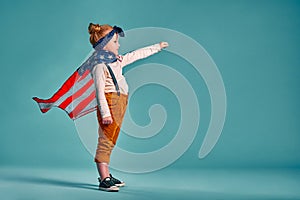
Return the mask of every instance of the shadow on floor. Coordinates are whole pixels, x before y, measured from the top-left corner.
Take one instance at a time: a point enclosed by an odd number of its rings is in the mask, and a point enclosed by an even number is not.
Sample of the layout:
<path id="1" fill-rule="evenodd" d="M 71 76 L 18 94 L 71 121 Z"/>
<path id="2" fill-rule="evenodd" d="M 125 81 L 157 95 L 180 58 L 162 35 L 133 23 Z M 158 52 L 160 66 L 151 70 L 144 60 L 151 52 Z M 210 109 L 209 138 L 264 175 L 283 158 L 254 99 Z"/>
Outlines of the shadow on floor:
<path id="1" fill-rule="evenodd" d="M 0 177 L 2 178 L 0 179 L 11 182 L 24 183 L 28 183 L 42 185 L 49 185 L 65 187 L 76 188 L 87 189 L 94 190 L 98 190 L 98 185 L 85 183 L 68 181 L 64 180 L 54 179 L 42 177 L 34 176 L 27 176 L 21 175 L 23 176 L 17 175 L 9 175 L 5 176 L 5 175 Z"/>

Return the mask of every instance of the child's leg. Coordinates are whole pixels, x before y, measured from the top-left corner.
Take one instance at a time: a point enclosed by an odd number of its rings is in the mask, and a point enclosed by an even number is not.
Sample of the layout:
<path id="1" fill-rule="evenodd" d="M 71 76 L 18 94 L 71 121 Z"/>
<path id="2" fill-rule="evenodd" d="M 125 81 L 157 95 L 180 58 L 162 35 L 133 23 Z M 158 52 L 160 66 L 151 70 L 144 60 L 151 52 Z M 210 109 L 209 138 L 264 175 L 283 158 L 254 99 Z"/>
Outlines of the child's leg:
<path id="1" fill-rule="evenodd" d="M 96 152 L 95 159 L 96 164 L 101 180 L 105 179 L 105 178 L 110 176 L 109 168 L 110 156 L 112 151 L 114 147 L 114 145 L 103 133 L 101 128 L 99 126 L 99 131 L 98 144 Z"/>
<path id="2" fill-rule="evenodd" d="M 111 93 L 107 93 L 106 96 L 113 120 L 113 123 L 108 125 L 102 123 L 102 121 L 99 109 L 97 109 L 97 115 L 99 126 L 98 134 L 99 134 L 98 140 L 98 144 L 95 157 L 95 160 L 99 174 L 102 180 L 106 178 L 106 177 L 110 177 L 109 167 L 110 157 L 112 151 L 117 141 L 120 130 L 121 125 L 126 111 L 127 103 L 128 96 L 126 95 L 117 96 L 117 94 Z"/>
<path id="3" fill-rule="evenodd" d="M 103 163 L 103 162 L 101 163 L 96 163 L 97 168 L 101 181 L 105 179 L 106 177 L 110 177 L 109 166 L 108 168 L 108 163 Z"/>

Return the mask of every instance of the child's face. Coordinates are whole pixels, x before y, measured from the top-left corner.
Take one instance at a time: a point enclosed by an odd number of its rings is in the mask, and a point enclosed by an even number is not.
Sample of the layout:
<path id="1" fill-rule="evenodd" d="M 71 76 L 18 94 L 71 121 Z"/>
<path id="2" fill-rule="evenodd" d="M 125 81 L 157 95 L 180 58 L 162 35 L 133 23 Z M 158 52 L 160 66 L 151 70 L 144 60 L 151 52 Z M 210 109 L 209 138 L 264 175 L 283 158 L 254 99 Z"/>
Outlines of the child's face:
<path id="1" fill-rule="evenodd" d="M 119 47 L 120 47 L 119 43 L 118 39 L 119 40 L 118 34 L 115 33 L 112 39 L 107 43 L 103 49 L 106 50 L 113 52 L 116 56 L 119 55 L 118 52 Z"/>

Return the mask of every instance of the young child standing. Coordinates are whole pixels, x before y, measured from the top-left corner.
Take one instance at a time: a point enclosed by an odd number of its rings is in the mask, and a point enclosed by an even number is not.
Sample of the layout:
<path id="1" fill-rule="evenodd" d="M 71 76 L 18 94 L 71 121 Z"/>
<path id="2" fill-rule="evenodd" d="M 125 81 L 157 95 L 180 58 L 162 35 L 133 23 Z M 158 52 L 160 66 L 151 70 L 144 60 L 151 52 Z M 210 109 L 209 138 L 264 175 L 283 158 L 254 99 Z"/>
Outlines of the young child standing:
<path id="1" fill-rule="evenodd" d="M 133 51 L 122 56 L 118 52 L 120 46 L 118 41 L 120 36 L 124 35 L 122 29 L 105 24 L 105 25 L 94 24 L 90 23 L 88 29 L 90 36 L 90 42 L 96 50 L 103 50 L 111 54 L 107 57 L 116 57 L 115 61 L 110 63 L 101 63 L 94 66 L 91 72 L 93 78 L 96 91 L 96 97 L 98 105 L 97 112 L 97 116 L 99 125 L 98 134 L 98 143 L 95 158 L 96 165 L 100 176 L 99 181 L 99 189 L 106 191 L 118 191 L 120 187 L 126 184 L 112 176 L 109 171 L 109 165 L 111 153 L 117 141 L 124 116 L 127 107 L 128 95 L 128 87 L 125 78 L 122 74 L 122 69 L 127 65 L 136 61 L 157 53 L 168 46 L 168 42 L 162 42 Z"/>
<path id="2" fill-rule="evenodd" d="M 122 29 L 115 26 L 94 24 L 90 23 L 88 29 L 90 36 L 90 42 L 95 50 L 89 58 L 71 75 L 51 98 L 47 99 L 41 99 L 37 97 L 32 97 L 38 104 L 41 112 L 46 113 L 53 107 L 57 107 L 66 111 L 69 117 L 74 120 L 96 110 L 99 127 L 98 132 L 98 143 L 95 158 L 96 165 L 100 176 L 99 181 L 99 189 L 106 191 L 118 191 L 120 187 L 125 185 L 125 183 L 113 177 L 109 171 L 109 165 L 111 153 L 117 141 L 125 112 L 127 107 L 128 95 L 128 86 L 122 72 L 123 67 L 137 60 L 145 58 L 160 51 L 168 46 L 168 42 L 163 42 L 139 49 L 121 56 L 118 52 L 120 46 L 118 41 L 119 36 L 123 37 L 124 33 Z"/>

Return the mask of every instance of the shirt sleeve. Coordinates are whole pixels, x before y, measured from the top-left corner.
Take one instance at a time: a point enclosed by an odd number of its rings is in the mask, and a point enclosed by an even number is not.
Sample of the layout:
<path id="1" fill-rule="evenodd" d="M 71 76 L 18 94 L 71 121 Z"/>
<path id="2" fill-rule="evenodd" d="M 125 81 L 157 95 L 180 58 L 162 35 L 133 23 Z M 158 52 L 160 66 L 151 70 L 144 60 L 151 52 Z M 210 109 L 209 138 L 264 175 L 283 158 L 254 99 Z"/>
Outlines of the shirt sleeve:
<path id="1" fill-rule="evenodd" d="M 121 56 L 121 66 L 122 68 L 127 65 L 132 63 L 140 59 L 142 59 L 152 55 L 161 51 L 161 49 L 160 44 L 156 44 L 149 46 L 133 51 L 128 53 L 123 56 Z"/>
<path id="2" fill-rule="evenodd" d="M 102 117 L 103 118 L 111 116 L 111 115 L 107 101 L 105 95 L 105 84 L 107 76 L 107 72 L 106 67 L 104 64 L 99 64 L 95 66 L 92 72 L 92 76 L 94 81 L 95 86 L 97 103 Z"/>

